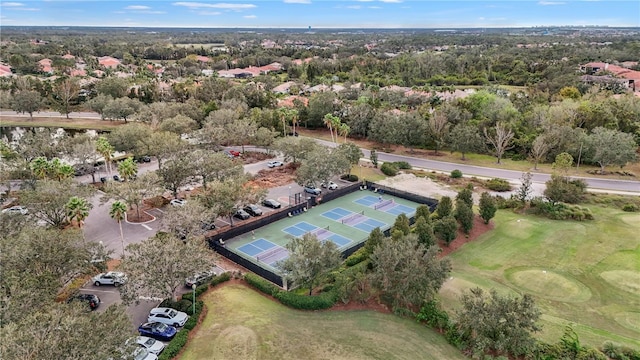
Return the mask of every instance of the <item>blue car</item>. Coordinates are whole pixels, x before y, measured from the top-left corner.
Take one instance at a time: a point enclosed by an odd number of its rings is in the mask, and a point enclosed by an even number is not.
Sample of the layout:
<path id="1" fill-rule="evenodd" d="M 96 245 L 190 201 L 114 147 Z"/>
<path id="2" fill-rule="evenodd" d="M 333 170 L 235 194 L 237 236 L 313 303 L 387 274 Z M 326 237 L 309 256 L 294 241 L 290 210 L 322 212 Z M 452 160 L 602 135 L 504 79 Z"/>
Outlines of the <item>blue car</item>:
<path id="1" fill-rule="evenodd" d="M 150 337 L 158 340 L 165 341 L 170 341 L 174 337 L 177 332 L 176 328 L 172 326 L 157 322 L 148 322 L 140 325 L 138 329 L 140 335 Z"/>

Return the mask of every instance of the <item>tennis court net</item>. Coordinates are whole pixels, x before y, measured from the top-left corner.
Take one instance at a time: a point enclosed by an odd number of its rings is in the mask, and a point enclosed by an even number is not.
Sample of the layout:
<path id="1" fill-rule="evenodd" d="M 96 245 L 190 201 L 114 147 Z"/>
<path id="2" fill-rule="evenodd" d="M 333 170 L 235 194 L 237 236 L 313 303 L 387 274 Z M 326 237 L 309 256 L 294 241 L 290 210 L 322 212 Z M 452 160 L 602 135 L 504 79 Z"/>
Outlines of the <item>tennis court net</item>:
<path id="1" fill-rule="evenodd" d="M 363 216 L 364 218 L 364 211 L 362 211 L 362 212 L 349 215 L 342 219 L 341 218 L 341 223 L 344 224 L 348 225 L 352 223 L 358 223 Z"/>
<path id="2" fill-rule="evenodd" d="M 283 250 L 286 251 L 287 250 L 281 247 L 277 246 L 275 248 L 267 250 L 257 255 L 256 258 L 257 260 L 261 260 L 263 261 L 275 254 L 276 254 L 283 251 Z"/>
<path id="3" fill-rule="evenodd" d="M 392 199 L 387 199 L 389 200 L 385 200 L 379 203 L 374 205 L 374 209 L 377 210 L 390 204 L 394 203 L 394 200 Z"/>

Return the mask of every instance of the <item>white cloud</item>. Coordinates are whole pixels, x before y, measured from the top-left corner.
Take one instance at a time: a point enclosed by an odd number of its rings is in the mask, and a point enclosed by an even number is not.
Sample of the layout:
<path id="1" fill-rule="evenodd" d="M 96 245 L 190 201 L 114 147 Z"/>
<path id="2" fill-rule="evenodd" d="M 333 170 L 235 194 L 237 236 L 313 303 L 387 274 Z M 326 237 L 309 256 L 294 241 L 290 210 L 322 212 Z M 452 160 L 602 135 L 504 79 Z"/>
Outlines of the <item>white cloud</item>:
<path id="1" fill-rule="evenodd" d="M 225 3 L 211 3 L 189 2 L 174 2 L 173 5 L 176 6 L 183 6 L 191 9 L 214 8 L 231 10 L 238 11 L 254 8 L 257 6 L 253 4 L 247 4 Z"/>
<path id="2" fill-rule="evenodd" d="M 201 15 L 214 16 L 221 15 L 222 13 L 223 12 L 213 11 L 201 11 L 197 13 L 199 14 L 197 15 Z"/>
<path id="3" fill-rule="evenodd" d="M 29 11 L 40 11 L 40 9 L 38 8 L 29 8 L 21 7 L 17 7 L 11 10 Z"/>
<path id="4" fill-rule="evenodd" d="M 150 8 L 149 6 L 139 5 L 131 5 L 126 7 L 125 6 L 125 10 L 149 10 Z"/>
<path id="5" fill-rule="evenodd" d="M 346 8 L 351 9 L 359 9 L 363 8 L 359 5 L 349 5 L 351 6 L 346 6 Z"/>
<path id="6" fill-rule="evenodd" d="M 284 3 L 297 4 L 311 4 L 311 0 L 283 0 Z"/>
<path id="7" fill-rule="evenodd" d="M 258 17 L 255 15 L 244 15 L 246 16 L 242 16 L 247 19 L 253 19 Z"/>
<path id="8" fill-rule="evenodd" d="M 558 5 L 563 5 L 567 3 L 563 2 L 555 1 L 550 1 L 542 0 L 544 1 L 539 1 L 538 4 L 543 6 Z"/>
<path id="9" fill-rule="evenodd" d="M 0 4 L 0 5 L 4 7 L 21 7 L 25 5 L 23 3 L 15 2 L 4 2 Z"/>

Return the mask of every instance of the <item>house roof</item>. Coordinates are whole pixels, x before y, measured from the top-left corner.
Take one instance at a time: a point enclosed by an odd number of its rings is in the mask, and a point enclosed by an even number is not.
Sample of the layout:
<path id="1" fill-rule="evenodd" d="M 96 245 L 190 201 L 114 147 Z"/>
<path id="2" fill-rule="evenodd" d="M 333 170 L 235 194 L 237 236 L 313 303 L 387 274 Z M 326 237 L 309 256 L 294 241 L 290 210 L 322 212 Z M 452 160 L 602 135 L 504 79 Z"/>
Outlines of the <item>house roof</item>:
<path id="1" fill-rule="evenodd" d="M 207 62 L 211 61 L 211 59 L 205 56 L 198 55 L 197 58 L 196 56 L 197 61 L 202 62 Z"/>
<path id="2" fill-rule="evenodd" d="M 75 59 L 75 56 L 74 56 L 70 54 L 66 54 L 62 56 L 62 58 L 67 60 L 71 60 Z"/>
<path id="3" fill-rule="evenodd" d="M 83 77 L 87 75 L 87 72 L 83 69 L 72 69 L 69 71 L 69 75 L 73 77 Z"/>
<path id="4" fill-rule="evenodd" d="M 99 56 L 98 61 L 100 65 L 109 68 L 114 68 L 121 64 L 121 60 L 114 58 L 110 56 L 103 56 L 105 57 L 100 57 Z"/>
<path id="5" fill-rule="evenodd" d="M 283 99 L 279 99 L 277 103 L 278 108 L 279 107 L 288 107 L 292 108 L 295 107 L 294 102 L 294 100 L 298 99 L 299 100 L 306 106 L 308 106 L 308 98 L 300 96 L 293 95 L 287 97 Z"/>
<path id="6" fill-rule="evenodd" d="M 0 77 L 6 77 L 13 76 L 10 65 L 0 64 Z"/>

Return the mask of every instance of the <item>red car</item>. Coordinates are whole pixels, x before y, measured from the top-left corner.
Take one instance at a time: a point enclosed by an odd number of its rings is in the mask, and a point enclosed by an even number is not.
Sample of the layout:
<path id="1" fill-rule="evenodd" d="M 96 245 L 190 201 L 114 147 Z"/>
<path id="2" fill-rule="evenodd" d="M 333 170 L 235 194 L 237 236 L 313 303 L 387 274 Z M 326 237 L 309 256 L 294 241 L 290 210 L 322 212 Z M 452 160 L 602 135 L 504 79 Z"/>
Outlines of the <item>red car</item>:
<path id="1" fill-rule="evenodd" d="M 242 154 L 240 152 L 233 150 L 225 150 L 224 152 L 227 156 L 232 157 L 238 157 Z"/>

